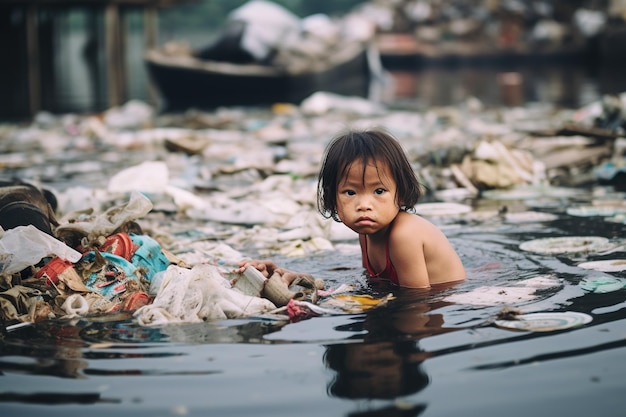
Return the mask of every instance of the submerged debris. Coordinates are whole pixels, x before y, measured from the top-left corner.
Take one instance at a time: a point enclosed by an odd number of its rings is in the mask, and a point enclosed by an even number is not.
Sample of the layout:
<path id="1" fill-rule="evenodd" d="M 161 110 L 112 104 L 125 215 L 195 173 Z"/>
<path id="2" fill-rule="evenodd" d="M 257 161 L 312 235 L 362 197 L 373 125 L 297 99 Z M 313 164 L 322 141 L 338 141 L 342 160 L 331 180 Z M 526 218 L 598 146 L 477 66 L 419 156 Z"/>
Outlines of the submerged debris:
<path id="1" fill-rule="evenodd" d="M 508 307 L 504 307 L 497 313 L 496 318 L 498 320 L 516 320 L 519 315 L 524 314 L 521 310 Z"/>

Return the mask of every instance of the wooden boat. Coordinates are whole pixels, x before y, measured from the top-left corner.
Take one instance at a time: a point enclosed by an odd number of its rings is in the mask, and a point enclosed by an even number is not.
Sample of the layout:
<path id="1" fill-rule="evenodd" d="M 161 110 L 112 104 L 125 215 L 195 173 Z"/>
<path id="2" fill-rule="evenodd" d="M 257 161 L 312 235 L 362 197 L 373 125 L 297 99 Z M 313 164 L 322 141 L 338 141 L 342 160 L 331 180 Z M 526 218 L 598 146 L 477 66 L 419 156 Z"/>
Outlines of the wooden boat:
<path id="1" fill-rule="evenodd" d="M 324 59 L 311 60 L 305 64 L 281 66 L 263 65 L 255 63 L 245 64 L 199 59 L 190 54 L 168 54 L 163 49 L 147 51 L 145 62 L 149 76 L 161 96 L 164 111 L 179 111 L 191 108 L 209 109 L 224 106 L 263 106 L 279 102 L 299 104 L 303 100 L 317 91 L 324 91 L 345 95 L 368 97 L 370 82 L 379 64 L 379 58 L 373 46 L 358 41 L 332 49 Z"/>

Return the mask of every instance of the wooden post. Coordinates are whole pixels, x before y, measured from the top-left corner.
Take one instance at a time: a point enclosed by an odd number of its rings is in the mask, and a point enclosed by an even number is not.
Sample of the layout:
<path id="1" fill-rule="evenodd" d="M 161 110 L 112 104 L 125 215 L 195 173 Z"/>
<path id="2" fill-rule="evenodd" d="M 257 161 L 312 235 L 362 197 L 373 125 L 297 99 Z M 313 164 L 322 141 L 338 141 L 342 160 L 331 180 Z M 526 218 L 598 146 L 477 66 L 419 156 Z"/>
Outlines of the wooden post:
<path id="1" fill-rule="evenodd" d="M 114 3 L 110 3 L 105 6 L 105 46 L 108 101 L 109 106 L 118 106 L 122 104 L 123 97 L 122 86 L 123 63 L 121 46 L 119 6 Z"/>
<path id="2" fill-rule="evenodd" d="M 146 48 L 148 49 L 156 47 L 158 42 L 158 19 L 157 8 L 153 5 L 147 5 L 144 9 L 144 40 Z"/>
<path id="3" fill-rule="evenodd" d="M 144 9 L 144 41 L 145 49 L 144 53 L 158 46 L 158 15 L 156 6 L 152 4 L 146 6 Z M 149 103 L 156 106 L 158 103 L 158 95 L 149 77 L 148 73 L 146 78 L 148 99 Z"/>
<path id="4" fill-rule="evenodd" d="M 37 25 L 38 13 L 38 7 L 33 4 L 28 6 L 26 16 L 27 57 L 28 85 L 29 109 L 32 116 L 41 110 L 41 80 L 39 56 L 38 29 Z"/>

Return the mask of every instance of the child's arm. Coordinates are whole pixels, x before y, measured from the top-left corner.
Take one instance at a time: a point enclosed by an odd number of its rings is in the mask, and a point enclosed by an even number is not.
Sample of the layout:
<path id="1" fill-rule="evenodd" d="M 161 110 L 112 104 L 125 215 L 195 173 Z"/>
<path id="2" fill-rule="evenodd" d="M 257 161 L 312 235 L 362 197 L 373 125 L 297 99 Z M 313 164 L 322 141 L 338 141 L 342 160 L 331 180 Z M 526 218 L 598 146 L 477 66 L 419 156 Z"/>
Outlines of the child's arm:
<path id="1" fill-rule="evenodd" d="M 400 222 L 394 225 L 389 237 L 389 255 L 398 277 L 398 283 L 401 287 L 418 288 L 430 288 L 430 281 L 424 253 L 424 247 L 422 238 L 414 228 L 404 222 Z"/>

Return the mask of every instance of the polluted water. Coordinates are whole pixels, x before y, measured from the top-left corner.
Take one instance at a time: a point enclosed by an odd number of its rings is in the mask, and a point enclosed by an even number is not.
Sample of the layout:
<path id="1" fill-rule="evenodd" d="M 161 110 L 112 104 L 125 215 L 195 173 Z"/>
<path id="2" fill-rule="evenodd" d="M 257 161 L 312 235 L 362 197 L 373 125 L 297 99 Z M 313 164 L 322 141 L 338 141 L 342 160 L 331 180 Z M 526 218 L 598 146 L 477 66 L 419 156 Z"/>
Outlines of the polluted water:
<path id="1" fill-rule="evenodd" d="M 228 108 L 161 115 L 144 102 L 132 101 L 96 115 L 38 113 L 29 124 L 0 124 L 0 163 L 3 168 L 0 251 L 2 272 L 1 405 L 4 415 L 122 415 L 323 416 L 545 415 L 548 409 L 569 416 L 610 415 L 626 405 L 619 393 L 623 387 L 626 317 L 624 150 L 623 130 L 602 127 L 602 101 L 577 109 L 559 109 L 544 105 L 490 109 L 476 99 L 420 112 L 390 108 L 362 99 L 317 92 L 298 105 L 277 104 L 267 108 Z M 422 290 L 369 282 L 363 272 L 357 235 L 341 224 L 321 217 L 317 211 L 317 175 L 325 144 L 345 127 L 364 129 L 383 126 L 399 139 L 424 187 L 424 197 L 413 209 L 441 228 L 457 251 L 468 273 L 465 282 Z M 266 258 L 285 268 L 306 273 L 291 287 L 250 270 L 236 272 L 240 260 Z"/>

